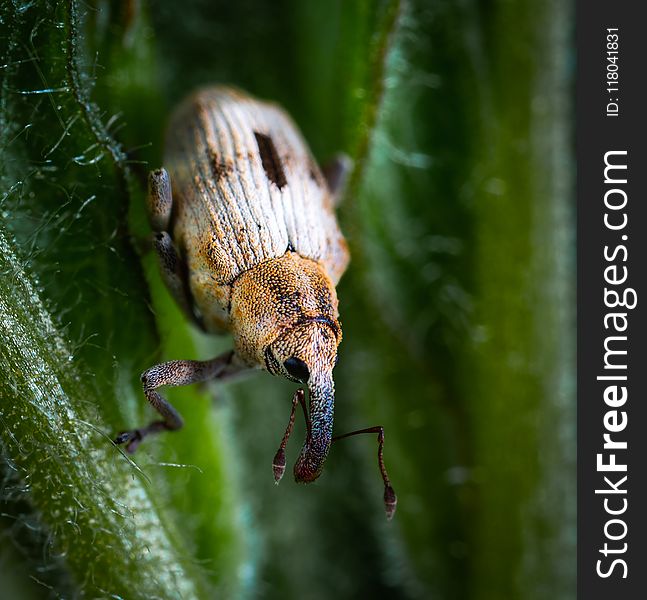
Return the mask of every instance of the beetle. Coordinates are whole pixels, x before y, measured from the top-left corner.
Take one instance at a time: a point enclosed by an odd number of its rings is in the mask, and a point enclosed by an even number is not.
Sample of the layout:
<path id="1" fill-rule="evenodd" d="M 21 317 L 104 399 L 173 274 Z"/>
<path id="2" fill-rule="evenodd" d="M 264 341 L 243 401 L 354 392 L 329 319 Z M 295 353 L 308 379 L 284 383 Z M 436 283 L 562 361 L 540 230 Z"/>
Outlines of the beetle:
<path id="1" fill-rule="evenodd" d="M 306 439 L 293 470 L 296 482 L 312 482 L 320 475 L 332 442 L 361 432 L 378 434 L 378 461 L 384 484 L 384 499 L 387 518 L 393 517 L 397 500 L 383 461 L 384 432 L 381 425 L 333 437 L 334 384 L 333 372 L 342 335 L 335 287 L 349 263 L 349 251 L 334 214 L 334 206 L 341 193 L 349 169 L 348 160 L 339 157 L 323 175 L 295 124 L 279 106 L 258 100 L 233 87 L 217 86 L 196 91 L 181 104 L 170 119 L 164 157 L 166 167 L 150 172 L 148 180 L 148 212 L 163 281 L 184 312 L 198 327 L 215 334 L 232 333 L 234 349 L 208 361 L 174 360 L 151 367 L 141 375 L 145 397 L 162 418 L 140 428 L 122 432 L 113 441 L 133 453 L 144 438 L 156 432 L 181 429 L 183 420 L 173 406 L 156 391 L 161 386 L 180 386 L 208 380 L 224 381 L 251 369 L 261 369 L 307 386 L 310 397 L 307 407 L 303 388 L 295 392 L 288 425 L 272 464 L 276 484 L 285 472 L 285 450 L 299 404 L 306 420 Z"/>

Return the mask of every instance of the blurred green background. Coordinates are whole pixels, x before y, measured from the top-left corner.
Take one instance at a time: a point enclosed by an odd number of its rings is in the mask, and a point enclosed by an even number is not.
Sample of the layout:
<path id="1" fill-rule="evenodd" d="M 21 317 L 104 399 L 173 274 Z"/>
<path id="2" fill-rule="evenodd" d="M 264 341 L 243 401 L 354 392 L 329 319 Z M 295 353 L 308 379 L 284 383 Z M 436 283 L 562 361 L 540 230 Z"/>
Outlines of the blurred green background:
<path id="1" fill-rule="evenodd" d="M 308 598 L 556 599 L 575 597 L 574 163 L 572 154 L 573 16 L 571 4 L 552 0 L 225 1 L 191 0 L 184 2 L 10 0 L 0 6 L 0 448 L 0 595 L 9 598 Z M 200 335 L 187 324 L 163 288 L 147 243 L 141 176 L 160 164 L 165 122 L 174 105 L 197 85 L 225 81 L 283 104 L 294 117 L 321 163 L 340 150 L 354 157 L 356 168 L 339 216 L 353 259 L 338 289 L 344 337 L 337 369 L 336 432 L 383 423 L 386 431 L 385 459 L 400 502 L 393 522 L 385 521 L 373 439 L 363 436 L 334 446 L 322 477 L 312 486 L 298 486 L 288 477 L 274 486 L 270 464 L 287 421 L 294 384 L 264 375 L 234 384 L 169 390 L 168 395 L 186 419 L 185 430 L 146 442 L 131 460 L 110 443 L 110 434 L 150 419 L 137 375 L 160 359 L 209 357 L 229 347 L 231 341 Z M 287 454 L 291 466 L 299 449 L 304 427 L 300 422 Z"/>

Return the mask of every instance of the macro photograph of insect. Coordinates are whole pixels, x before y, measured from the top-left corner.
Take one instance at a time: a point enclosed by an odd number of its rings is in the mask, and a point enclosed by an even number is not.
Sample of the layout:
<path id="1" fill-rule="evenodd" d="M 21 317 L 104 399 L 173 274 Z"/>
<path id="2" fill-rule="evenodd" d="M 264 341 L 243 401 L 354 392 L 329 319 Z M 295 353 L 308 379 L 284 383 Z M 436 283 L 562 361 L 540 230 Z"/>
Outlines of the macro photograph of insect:
<path id="1" fill-rule="evenodd" d="M 555 0 L 388 0 L 280 1 L 10 0 L 0 6 L 0 597 L 24 600 L 59 598 L 279 599 L 365 598 L 475 600 L 571 598 L 575 596 L 575 286 L 572 133 L 573 9 Z"/>

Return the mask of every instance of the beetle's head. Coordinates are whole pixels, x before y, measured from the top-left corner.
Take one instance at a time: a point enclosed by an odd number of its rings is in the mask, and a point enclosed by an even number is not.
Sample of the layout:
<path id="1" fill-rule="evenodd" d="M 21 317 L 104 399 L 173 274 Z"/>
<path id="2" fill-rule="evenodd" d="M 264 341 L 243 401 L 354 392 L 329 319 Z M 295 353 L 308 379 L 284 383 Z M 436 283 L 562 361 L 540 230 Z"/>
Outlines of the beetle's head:
<path id="1" fill-rule="evenodd" d="M 310 482 L 315 480 L 321 473 L 332 439 L 334 403 L 334 384 L 332 372 L 336 362 L 338 345 L 341 340 L 341 331 L 338 322 L 323 317 L 310 319 L 286 330 L 266 349 L 266 363 L 269 371 L 276 375 L 280 374 L 291 380 L 307 385 L 309 392 L 309 417 L 310 423 L 305 442 L 294 468 L 295 481 L 300 482 Z"/>

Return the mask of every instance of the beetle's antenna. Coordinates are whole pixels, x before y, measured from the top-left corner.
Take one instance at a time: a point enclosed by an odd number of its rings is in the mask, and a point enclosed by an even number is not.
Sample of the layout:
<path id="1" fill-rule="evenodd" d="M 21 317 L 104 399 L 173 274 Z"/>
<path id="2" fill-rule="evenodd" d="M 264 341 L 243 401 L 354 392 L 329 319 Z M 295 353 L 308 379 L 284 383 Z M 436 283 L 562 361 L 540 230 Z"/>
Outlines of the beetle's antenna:
<path id="1" fill-rule="evenodd" d="M 272 464 L 275 482 L 278 485 L 285 471 L 286 460 L 285 453 L 285 448 L 293 429 L 297 404 L 301 405 L 303 410 L 306 423 L 307 433 L 307 439 L 310 439 L 311 425 L 307 412 L 305 402 L 305 395 L 303 389 L 297 389 L 293 397 L 291 412 L 288 424 L 278 450 L 273 460 Z"/>
<path id="2" fill-rule="evenodd" d="M 372 427 L 347 433 L 342 435 L 336 436 L 332 438 L 332 442 L 334 442 L 354 435 L 363 434 L 377 433 L 378 438 L 378 462 L 382 478 L 385 486 L 384 497 L 385 508 L 387 519 L 392 519 L 396 509 L 397 501 L 397 497 L 391 484 L 385 466 L 383 457 L 384 435 L 384 430 L 381 425 Z"/>

